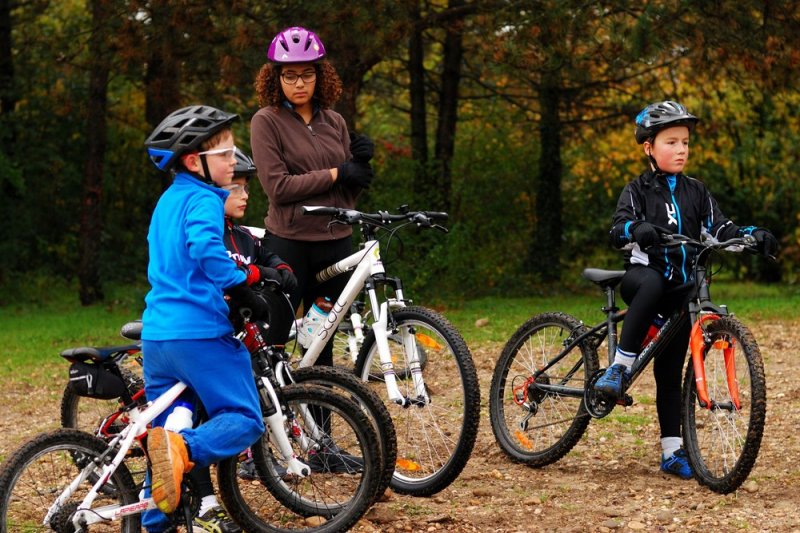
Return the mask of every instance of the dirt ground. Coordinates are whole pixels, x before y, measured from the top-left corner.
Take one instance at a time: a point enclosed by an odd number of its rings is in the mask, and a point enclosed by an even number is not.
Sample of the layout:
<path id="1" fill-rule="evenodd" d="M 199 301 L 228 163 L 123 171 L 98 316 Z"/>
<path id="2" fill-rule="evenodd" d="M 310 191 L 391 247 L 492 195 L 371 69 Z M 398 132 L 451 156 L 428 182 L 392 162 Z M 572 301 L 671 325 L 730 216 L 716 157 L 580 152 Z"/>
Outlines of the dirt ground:
<path id="1" fill-rule="evenodd" d="M 619 408 L 606 419 L 592 422 L 582 441 L 560 462 L 538 470 L 510 462 L 495 443 L 488 417 L 488 390 L 495 361 L 502 347 L 499 343 L 471 346 L 479 373 L 483 403 L 479 437 L 472 456 L 461 476 L 449 488 L 430 498 L 417 498 L 388 493 L 353 529 L 359 532 L 421 532 L 454 531 L 506 532 L 555 531 L 561 532 L 694 531 L 800 532 L 800 386 L 797 378 L 800 374 L 800 329 L 796 323 L 772 324 L 750 324 L 764 356 L 768 387 L 768 415 L 760 455 L 748 481 L 735 493 L 723 496 L 709 491 L 692 480 L 686 482 L 658 471 L 660 450 L 652 378 L 640 380 L 632 394 L 637 403 L 626 410 Z M 33 388 L 24 377 L 4 381 L 0 397 L 0 460 L 6 457 L 23 439 L 57 424 L 59 399 L 65 382 L 66 365 L 58 361 L 55 348 L 53 361 L 37 369 L 51 386 Z"/>

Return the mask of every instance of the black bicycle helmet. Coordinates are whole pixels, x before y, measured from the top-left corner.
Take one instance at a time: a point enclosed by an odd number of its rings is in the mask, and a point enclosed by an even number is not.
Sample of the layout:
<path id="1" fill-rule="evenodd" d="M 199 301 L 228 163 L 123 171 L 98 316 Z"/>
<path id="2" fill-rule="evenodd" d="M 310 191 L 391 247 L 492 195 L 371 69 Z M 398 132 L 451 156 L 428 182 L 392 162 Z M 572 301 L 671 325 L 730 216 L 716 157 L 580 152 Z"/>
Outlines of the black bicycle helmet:
<path id="1" fill-rule="evenodd" d="M 636 125 L 635 132 L 635 137 L 638 144 L 643 144 L 645 141 L 653 139 L 658 132 L 667 127 L 682 125 L 688 126 L 690 132 L 699 120 L 698 118 L 688 112 L 686 108 L 681 104 L 673 101 L 663 101 L 647 105 L 637 116 L 635 120 Z"/>
<path id="2" fill-rule="evenodd" d="M 202 143 L 239 118 L 238 114 L 230 114 L 210 106 L 195 105 L 182 108 L 175 111 L 168 116 L 157 126 L 144 143 L 147 149 L 150 159 L 159 170 L 168 171 L 173 167 L 182 155 L 198 149 Z"/>
<path id="3" fill-rule="evenodd" d="M 239 178 L 244 178 L 249 179 L 257 174 L 257 170 L 252 158 L 242 151 L 237 146 L 235 153 L 236 164 L 234 168 L 234 177 Z"/>

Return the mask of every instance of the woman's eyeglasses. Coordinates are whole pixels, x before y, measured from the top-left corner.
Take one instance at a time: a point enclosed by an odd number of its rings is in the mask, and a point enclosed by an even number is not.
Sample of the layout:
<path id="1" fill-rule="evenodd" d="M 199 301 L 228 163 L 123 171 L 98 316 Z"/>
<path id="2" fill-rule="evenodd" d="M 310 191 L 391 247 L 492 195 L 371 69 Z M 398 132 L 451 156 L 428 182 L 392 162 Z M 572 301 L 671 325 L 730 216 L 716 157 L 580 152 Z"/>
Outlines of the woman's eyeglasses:
<path id="1" fill-rule="evenodd" d="M 296 84 L 298 79 L 302 78 L 304 83 L 310 83 L 316 80 L 317 75 L 315 70 L 309 70 L 303 72 L 299 74 L 292 72 L 286 72 L 281 74 L 282 80 L 287 84 L 292 85 Z"/>

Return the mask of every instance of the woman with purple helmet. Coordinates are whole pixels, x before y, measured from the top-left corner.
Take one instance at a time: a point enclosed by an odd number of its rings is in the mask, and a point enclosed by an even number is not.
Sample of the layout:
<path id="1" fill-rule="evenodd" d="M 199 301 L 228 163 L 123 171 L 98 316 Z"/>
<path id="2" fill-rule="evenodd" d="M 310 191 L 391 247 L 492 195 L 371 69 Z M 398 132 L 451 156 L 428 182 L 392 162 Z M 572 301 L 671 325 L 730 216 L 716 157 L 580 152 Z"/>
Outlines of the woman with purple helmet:
<path id="1" fill-rule="evenodd" d="M 316 34 L 302 27 L 290 27 L 279 32 L 272 41 L 267 52 L 268 61 L 257 74 L 255 85 L 261 108 L 251 120 L 251 145 L 259 180 L 270 201 L 265 222 L 266 233 L 264 245 L 285 260 L 292 268 L 299 284 L 290 297 L 296 310 L 301 301 L 307 310 L 319 296 L 335 299 L 347 283 L 347 276 L 338 276 L 322 284 L 316 284 L 315 273 L 352 253 L 351 226 L 330 224 L 324 217 L 303 216 L 302 206 L 316 205 L 354 209 L 358 195 L 373 181 L 373 171 L 370 162 L 375 146 L 366 136 L 349 134 L 344 118 L 332 109 L 342 93 L 341 81 L 332 65 L 325 58 L 325 48 Z M 316 364 L 332 365 L 332 347 L 329 343 L 320 356 Z"/>

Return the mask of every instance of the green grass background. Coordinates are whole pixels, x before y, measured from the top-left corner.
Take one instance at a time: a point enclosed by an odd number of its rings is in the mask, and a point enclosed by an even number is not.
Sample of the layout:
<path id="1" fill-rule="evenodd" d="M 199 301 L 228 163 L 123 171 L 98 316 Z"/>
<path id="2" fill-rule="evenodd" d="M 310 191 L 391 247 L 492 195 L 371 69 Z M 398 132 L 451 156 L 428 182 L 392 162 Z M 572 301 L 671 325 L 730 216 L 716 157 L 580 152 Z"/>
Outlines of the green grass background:
<path id="1" fill-rule="evenodd" d="M 49 373 L 36 372 L 36 368 L 60 361 L 59 351 L 78 346 L 100 346 L 127 343 L 119 334 L 119 329 L 125 322 L 139 318 L 144 307 L 143 299 L 147 289 L 144 285 L 112 286 L 106 287 L 106 300 L 103 304 L 85 307 L 78 304 L 76 286 L 41 283 L 25 293 L 27 298 L 0 306 L 0 344 L 5 352 L 0 359 L 0 378 L 11 376 L 22 381 L 49 379 Z M 564 311 L 588 323 L 598 323 L 603 317 L 600 308 L 605 302 L 602 292 L 589 287 L 585 292 L 510 298 L 483 298 L 469 301 L 413 302 L 420 305 L 430 305 L 444 314 L 459 330 L 470 345 L 487 342 L 503 344 L 529 316 L 546 311 Z M 792 286 L 725 283 L 715 283 L 712 292 L 716 303 L 726 303 L 743 321 L 797 321 L 800 315 L 800 288 Z M 489 319 L 482 327 L 476 326 L 477 319 Z M 0 295 L 0 301 L 9 301 Z"/>

